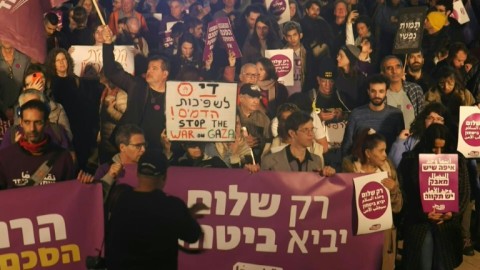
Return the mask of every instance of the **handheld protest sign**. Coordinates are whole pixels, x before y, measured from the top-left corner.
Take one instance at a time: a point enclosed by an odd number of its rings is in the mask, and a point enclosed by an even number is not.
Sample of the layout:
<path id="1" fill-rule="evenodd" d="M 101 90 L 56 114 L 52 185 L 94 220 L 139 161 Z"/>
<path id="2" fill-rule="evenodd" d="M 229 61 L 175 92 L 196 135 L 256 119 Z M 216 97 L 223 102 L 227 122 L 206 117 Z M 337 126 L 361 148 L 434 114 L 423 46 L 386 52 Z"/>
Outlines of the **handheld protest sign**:
<path id="1" fill-rule="evenodd" d="M 455 212 L 459 212 L 458 173 L 458 154 L 419 154 L 419 188 L 423 211 L 427 213 L 431 212 L 434 208 L 438 213 Z"/>
<path id="2" fill-rule="evenodd" d="M 168 81 L 166 95 L 166 127 L 168 139 L 172 141 L 197 141 L 226 142 L 235 140 L 236 110 L 237 85 L 233 83 L 205 82 L 190 82 Z"/>
<path id="3" fill-rule="evenodd" d="M 401 9 L 398 18 L 398 29 L 395 38 L 393 49 L 393 54 L 405 54 L 420 51 L 423 37 L 424 23 L 426 15 L 426 8 L 422 7 L 415 7 L 413 8 L 405 8 Z"/>

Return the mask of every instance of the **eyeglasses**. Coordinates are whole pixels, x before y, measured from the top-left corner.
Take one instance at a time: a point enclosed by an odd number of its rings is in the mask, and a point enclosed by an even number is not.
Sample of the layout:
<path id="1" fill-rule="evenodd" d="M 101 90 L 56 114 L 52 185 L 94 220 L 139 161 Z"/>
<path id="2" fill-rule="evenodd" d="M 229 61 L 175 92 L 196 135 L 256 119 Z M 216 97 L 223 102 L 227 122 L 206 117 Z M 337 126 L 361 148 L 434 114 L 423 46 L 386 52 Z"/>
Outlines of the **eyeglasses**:
<path id="1" fill-rule="evenodd" d="M 249 78 L 254 78 L 258 77 L 258 74 L 247 73 L 243 73 L 243 75 Z"/>
<path id="2" fill-rule="evenodd" d="M 309 134 L 315 134 L 315 133 L 317 130 L 317 128 L 304 128 L 302 129 L 298 129 L 297 131 L 308 135 Z"/>
<path id="3" fill-rule="evenodd" d="M 145 150 L 147 146 L 148 145 L 146 141 L 145 143 L 132 144 L 128 144 L 128 146 L 133 146 L 136 150 L 140 151 L 142 148 L 142 146 Z"/>

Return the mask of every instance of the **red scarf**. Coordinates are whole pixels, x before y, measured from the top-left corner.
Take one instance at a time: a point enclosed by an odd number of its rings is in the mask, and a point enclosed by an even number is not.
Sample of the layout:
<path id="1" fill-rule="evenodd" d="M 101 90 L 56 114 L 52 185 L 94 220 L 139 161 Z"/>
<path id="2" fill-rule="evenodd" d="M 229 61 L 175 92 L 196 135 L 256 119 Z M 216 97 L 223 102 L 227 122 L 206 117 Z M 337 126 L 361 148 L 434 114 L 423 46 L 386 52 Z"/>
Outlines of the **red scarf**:
<path id="1" fill-rule="evenodd" d="M 19 145 L 24 149 L 32 154 L 39 154 L 43 153 L 46 147 L 49 140 L 48 141 L 48 136 L 45 136 L 44 140 L 43 140 L 38 143 L 30 143 L 22 137 L 19 141 Z"/>

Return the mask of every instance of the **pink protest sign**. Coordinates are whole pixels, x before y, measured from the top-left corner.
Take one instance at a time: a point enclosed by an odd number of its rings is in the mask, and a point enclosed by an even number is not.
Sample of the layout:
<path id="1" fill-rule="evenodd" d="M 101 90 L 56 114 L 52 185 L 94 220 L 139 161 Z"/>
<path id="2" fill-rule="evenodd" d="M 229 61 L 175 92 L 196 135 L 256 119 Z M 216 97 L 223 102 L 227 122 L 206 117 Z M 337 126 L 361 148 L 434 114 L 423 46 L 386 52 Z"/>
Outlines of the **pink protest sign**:
<path id="1" fill-rule="evenodd" d="M 476 158 L 480 156 L 480 111 L 477 106 L 461 106 L 460 109 L 460 124 L 458 138 L 458 151 L 462 153 L 466 158 Z"/>
<path id="2" fill-rule="evenodd" d="M 221 17 L 209 23 L 207 33 L 207 38 L 206 43 L 203 54 L 203 60 L 205 61 L 211 53 L 217 39 L 218 35 L 220 35 L 223 46 L 228 52 L 233 52 L 236 58 L 242 57 L 241 51 L 237 43 L 233 34 L 229 19 L 225 17 Z"/>
<path id="3" fill-rule="evenodd" d="M 431 212 L 435 207 L 435 211 L 443 213 L 450 212 L 458 212 L 459 205 L 458 198 L 458 154 L 419 154 L 419 170 L 420 194 L 423 210 L 426 213 Z"/>
<path id="4" fill-rule="evenodd" d="M 209 55 L 211 54 L 217 39 L 219 31 L 218 32 L 218 27 L 217 22 L 213 21 L 208 24 L 207 33 L 207 37 L 206 39 L 205 46 L 203 54 L 203 61 L 207 60 Z"/>
<path id="5" fill-rule="evenodd" d="M 172 168 L 168 170 L 165 192 L 182 198 L 189 206 L 200 200 L 211 208 L 203 212 L 204 217 L 198 220 L 201 224 L 205 236 L 198 242 L 190 245 L 180 242 L 184 248 L 202 250 L 189 254 L 179 253 L 179 270 L 208 269 L 300 269 L 304 270 L 323 269 L 351 269 L 362 270 L 381 269 L 383 233 L 376 233 L 354 236 L 352 225 L 353 208 L 351 203 L 354 193 L 352 179 L 357 174 L 337 174 L 333 177 L 323 178 L 314 173 L 294 173 L 262 172 L 251 174 L 244 170 L 233 169 Z"/>

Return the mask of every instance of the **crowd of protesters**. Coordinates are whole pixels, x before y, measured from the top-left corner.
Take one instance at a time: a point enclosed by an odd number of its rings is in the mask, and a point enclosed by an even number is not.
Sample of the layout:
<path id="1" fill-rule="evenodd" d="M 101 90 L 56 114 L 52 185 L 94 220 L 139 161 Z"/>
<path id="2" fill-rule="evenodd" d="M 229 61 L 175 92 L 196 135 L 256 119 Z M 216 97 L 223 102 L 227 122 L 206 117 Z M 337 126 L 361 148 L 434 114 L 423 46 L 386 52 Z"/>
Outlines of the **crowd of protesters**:
<path id="1" fill-rule="evenodd" d="M 124 222 L 132 219 L 125 213 L 136 207 L 157 203 L 170 204 L 178 211 L 175 222 L 159 223 L 170 229 L 182 221 L 190 228 L 172 236 L 164 233 L 132 246 L 140 248 L 166 237 L 174 247 L 176 238 L 194 241 L 198 238 L 200 229 L 181 202 L 166 199 L 162 191 L 166 166 L 185 166 L 219 168 L 244 168 L 253 173 L 262 170 L 285 171 L 311 171 L 327 177 L 340 172 L 372 173 L 387 170 L 389 177 L 381 181 L 390 192 L 399 237 L 404 239 L 401 269 L 453 269 L 462 263 L 462 255 L 473 256 L 480 247 L 480 184 L 476 159 L 465 159 L 459 152 L 459 213 L 421 212 L 418 187 L 418 153 L 456 153 L 460 106 L 477 106 L 480 102 L 480 1 L 460 0 L 467 9 L 470 21 L 461 25 L 453 16 L 453 0 L 287 0 L 291 20 L 279 25 L 278 14 L 266 8 L 263 0 L 100 0 L 98 11 L 91 0 L 71 0 L 45 14 L 43 22 L 32 22 L 44 25 L 48 55 L 44 64 L 34 63 L 7 41 L 0 40 L 0 112 L 3 134 L 0 149 L 0 189 L 52 183 L 77 177 L 83 182 L 102 181 L 106 197 L 114 190 L 114 183 L 130 185 L 111 209 L 112 218 L 108 223 L 112 228 L 107 236 L 107 250 L 113 270 L 129 263 L 138 266 L 162 265 L 176 269 L 176 249 L 159 259 L 145 260 L 146 264 L 121 260 L 139 252 L 131 248 L 122 249 L 122 241 L 114 236 L 126 234 Z M 238 99 L 234 142 L 171 142 L 166 133 L 165 103 L 168 80 L 234 82 L 238 84 Z M 394 55 L 392 51 L 401 8 L 418 6 L 427 9 L 421 48 L 406 55 Z M 209 55 L 203 60 L 208 22 L 227 17 L 242 55 L 238 58 L 218 40 Z M 103 68 L 99 72 L 86 70 L 81 77 L 74 74 L 73 45 L 102 46 Z M 290 86 L 283 85 L 265 51 L 274 49 L 293 49 L 294 84 Z M 129 75 L 114 59 L 114 45 L 131 45 L 135 58 L 135 73 Z M 328 126 L 346 124 L 345 132 L 340 141 L 328 132 Z M 125 179 L 125 171 L 131 167 L 138 170 L 138 180 Z M 390 232 L 383 245 L 396 245 L 396 232 Z M 383 269 L 393 269 L 394 260 L 389 262 L 385 249 Z M 150 198 L 139 196 L 136 191 L 155 193 Z M 153 248 L 159 255 L 168 244 Z M 205 206 L 195 205 L 192 215 Z M 136 233 L 149 238 L 148 230 Z M 136 240 L 125 236 L 124 242 Z"/>

